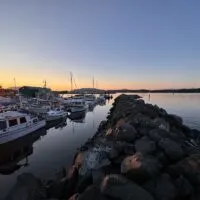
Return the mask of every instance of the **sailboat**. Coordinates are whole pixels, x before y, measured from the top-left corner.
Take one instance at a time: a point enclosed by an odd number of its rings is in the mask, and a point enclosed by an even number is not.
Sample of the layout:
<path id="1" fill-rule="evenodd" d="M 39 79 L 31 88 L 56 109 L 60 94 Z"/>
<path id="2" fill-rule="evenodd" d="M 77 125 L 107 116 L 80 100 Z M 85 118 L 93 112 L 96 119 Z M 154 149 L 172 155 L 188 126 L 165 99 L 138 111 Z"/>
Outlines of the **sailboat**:
<path id="1" fill-rule="evenodd" d="M 86 96 L 85 94 L 85 98 L 86 104 L 90 107 L 94 107 L 96 105 L 97 101 L 96 100 L 96 96 L 93 94 L 87 94 Z M 92 81 L 93 87 L 93 93 L 94 91 L 94 77 L 93 79 L 93 83 Z"/>
<path id="2" fill-rule="evenodd" d="M 86 111 L 87 108 L 84 96 L 80 96 L 82 95 L 78 96 L 75 96 L 68 99 L 69 106 L 69 110 L 71 113 L 78 112 L 82 112 Z M 72 73 L 70 73 L 71 87 L 71 93 L 73 89 L 73 77 Z"/>

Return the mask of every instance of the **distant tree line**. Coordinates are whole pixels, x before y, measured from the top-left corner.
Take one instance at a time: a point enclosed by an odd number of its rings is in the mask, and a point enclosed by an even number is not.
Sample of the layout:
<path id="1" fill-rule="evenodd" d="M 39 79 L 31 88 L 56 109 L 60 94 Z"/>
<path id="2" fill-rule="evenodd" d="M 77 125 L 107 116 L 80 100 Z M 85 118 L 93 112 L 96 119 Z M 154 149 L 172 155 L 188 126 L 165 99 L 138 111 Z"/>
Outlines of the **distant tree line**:
<path id="1" fill-rule="evenodd" d="M 107 90 L 108 93 L 200 93 L 200 88 L 194 88 L 196 89 L 190 88 L 192 89 L 168 89 L 152 90 L 143 89 L 137 90 L 130 90 L 126 89 L 116 90 Z"/>

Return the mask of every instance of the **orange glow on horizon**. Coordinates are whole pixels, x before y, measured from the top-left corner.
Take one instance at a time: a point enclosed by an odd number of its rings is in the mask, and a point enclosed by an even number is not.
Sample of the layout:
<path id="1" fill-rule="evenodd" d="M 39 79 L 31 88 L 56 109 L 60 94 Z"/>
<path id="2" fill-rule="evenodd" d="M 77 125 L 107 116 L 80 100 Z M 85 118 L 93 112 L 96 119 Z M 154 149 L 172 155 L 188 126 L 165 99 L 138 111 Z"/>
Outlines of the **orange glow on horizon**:
<path id="1" fill-rule="evenodd" d="M 172 85 L 168 84 L 160 84 L 140 83 L 134 83 L 130 84 L 122 83 L 118 84 L 110 83 L 103 83 L 97 88 L 100 89 L 106 90 L 129 89 L 131 90 L 148 89 L 152 90 L 157 89 L 168 89 L 175 88 L 173 89 L 183 88 L 181 85 L 174 87 Z M 44 85 L 44 80 L 38 81 L 33 78 L 25 77 L 27 78 L 23 78 L 23 82 L 22 80 L 19 81 L 16 77 L 16 86 L 19 87 L 26 86 L 30 86 L 43 87 Z M 47 87 L 53 89 L 51 90 L 59 91 L 66 90 L 70 90 L 71 88 L 70 84 L 63 81 L 59 81 L 59 82 L 47 80 Z M 12 79 L 8 79 L 0 77 L 0 84 L 3 88 L 7 88 L 14 87 L 14 78 Z M 92 86 L 88 83 L 90 82 L 83 82 L 77 86 L 80 86 L 77 88 L 73 87 L 73 89 L 86 88 L 92 88 Z M 186 88 L 195 88 L 191 86 Z"/>
<path id="2" fill-rule="evenodd" d="M 69 74 L 62 74 L 52 70 L 47 72 L 43 69 L 39 70 L 31 69 L 21 70 L 9 68 L 1 72 L 0 70 L 0 85 L 5 88 L 13 87 L 15 86 L 14 81 L 15 77 L 17 87 L 25 86 L 25 85 L 29 86 L 33 86 L 44 87 L 44 80 L 48 81 L 47 82 L 47 86 L 53 90 L 71 90 Z M 98 85 L 94 85 L 95 88 L 108 90 L 109 89 L 131 89 L 135 90 L 140 89 L 151 89 L 149 90 L 158 89 L 170 89 L 175 88 L 173 89 L 184 88 L 194 88 L 194 87 L 198 88 L 198 84 L 194 85 L 194 84 L 187 83 L 187 86 L 182 84 L 176 83 L 177 84 L 166 82 L 159 83 L 153 82 L 149 82 L 147 81 L 143 82 L 125 81 L 119 78 L 112 79 L 110 82 L 110 77 L 98 78 Z M 73 89 L 84 88 L 92 88 L 92 78 L 81 74 L 79 74 L 75 77 L 77 88 L 73 85 Z"/>

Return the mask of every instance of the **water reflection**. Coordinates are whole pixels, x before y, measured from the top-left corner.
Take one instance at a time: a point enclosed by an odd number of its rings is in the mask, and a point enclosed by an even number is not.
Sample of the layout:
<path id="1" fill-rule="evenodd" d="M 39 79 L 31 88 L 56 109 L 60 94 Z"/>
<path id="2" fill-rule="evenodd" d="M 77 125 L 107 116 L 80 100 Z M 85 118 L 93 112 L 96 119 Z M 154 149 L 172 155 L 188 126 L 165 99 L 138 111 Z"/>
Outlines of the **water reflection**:
<path id="1" fill-rule="evenodd" d="M 68 118 L 63 118 L 61 119 L 56 120 L 48 122 L 47 121 L 46 128 L 47 130 L 54 127 L 57 129 L 58 128 L 62 128 L 66 126 L 67 126 L 67 120 L 66 119 Z"/>
<path id="2" fill-rule="evenodd" d="M 2 174 L 6 175 L 11 174 L 22 167 L 26 167 L 29 165 L 28 160 L 28 156 L 30 156 L 33 152 L 33 143 L 39 139 L 41 138 L 39 137 L 46 135 L 46 133 L 47 133 L 45 129 L 42 129 L 38 131 L 18 139 L 5 144 L 0 145 L 0 174 Z M 21 159 L 22 160 L 25 159 L 25 161 L 24 163 L 20 163 Z"/>

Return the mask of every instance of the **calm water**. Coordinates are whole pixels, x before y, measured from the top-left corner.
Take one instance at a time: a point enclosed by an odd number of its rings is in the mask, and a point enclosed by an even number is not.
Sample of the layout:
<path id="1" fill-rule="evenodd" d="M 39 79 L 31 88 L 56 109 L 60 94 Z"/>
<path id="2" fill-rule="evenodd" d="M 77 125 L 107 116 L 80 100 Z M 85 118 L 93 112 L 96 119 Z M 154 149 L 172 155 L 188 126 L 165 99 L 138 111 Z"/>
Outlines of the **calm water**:
<path id="1" fill-rule="evenodd" d="M 78 119 L 72 120 L 68 119 L 55 126 L 43 130 L 8 144 L 0 146 L 0 168 L 1 172 L 0 177 L 0 199 L 3 199 L 9 190 L 14 185 L 17 176 L 23 172 L 31 172 L 37 176 L 44 178 L 52 175 L 54 171 L 62 166 L 69 166 L 71 163 L 76 149 L 82 145 L 90 137 L 95 133 L 100 122 L 106 118 L 108 112 L 112 105 L 114 99 L 101 106 L 96 106 L 93 111 L 87 113 Z M 200 94 L 151 94 L 149 99 L 149 94 L 140 94 L 146 102 L 159 105 L 165 109 L 170 113 L 176 114 L 182 117 L 184 121 L 184 123 L 193 128 L 196 128 L 200 130 Z M 9 166 L 3 166 L 7 158 L 12 156 L 14 162 L 10 162 Z M 73 116 L 75 118 L 80 116 Z M 117 93 L 114 97 L 118 96 Z"/>

